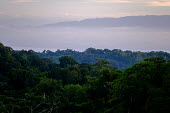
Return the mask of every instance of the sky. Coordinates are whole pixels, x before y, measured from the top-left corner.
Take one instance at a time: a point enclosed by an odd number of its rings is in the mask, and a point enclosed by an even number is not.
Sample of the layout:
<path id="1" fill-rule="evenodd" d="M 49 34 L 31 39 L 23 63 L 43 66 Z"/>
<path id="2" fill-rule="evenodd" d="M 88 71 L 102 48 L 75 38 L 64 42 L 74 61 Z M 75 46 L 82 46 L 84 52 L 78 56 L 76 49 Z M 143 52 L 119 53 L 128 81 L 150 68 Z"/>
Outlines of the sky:
<path id="1" fill-rule="evenodd" d="M 141 15 L 169 15 L 170 13 L 170 0 L 0 0 L 0 17 L 22 18 L 45 18 L 50 19 L 54 18 L 69 19 L 80 19 L 89 18 L 108 17 L 120 17 L 124 16 Z"/>
<path id="2" fill-rule="evenodd" d="M 157 30 L 136 29 L 134 28 L 122 29 L 102 30 L 95 29 L 91 30 L 65 29 L 34 29 L 28 27 L 36 26 L 64 21 L 76 20 L 80 20 L 89 18 L 93 18 L 114 17 L 114 18 L 127 16 L 150 15 L 170 15 L 170 0 L 0 0 L 0 42 L 4 43 L 5 45 L 13 47 L 15 49 L 33 49 L 37 51 L 41 51 L 44 49 L 49 49 L 53 50 L 62 49 L 69 49 L 84 50 L 89 47 L 116 49 L 149 51 L 150 50 L 161 50 L 170 51 L 169 49 L 170 47 L 168 43 L 170 35 L 169 31 L 165 31 L 157 32 Z"/>

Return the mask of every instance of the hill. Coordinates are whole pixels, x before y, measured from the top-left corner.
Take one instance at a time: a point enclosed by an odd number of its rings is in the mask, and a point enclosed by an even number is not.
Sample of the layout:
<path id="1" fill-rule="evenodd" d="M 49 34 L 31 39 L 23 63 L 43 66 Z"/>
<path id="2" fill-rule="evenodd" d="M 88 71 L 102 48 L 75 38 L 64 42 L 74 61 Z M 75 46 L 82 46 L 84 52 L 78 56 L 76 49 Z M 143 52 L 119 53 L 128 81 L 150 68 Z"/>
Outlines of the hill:
<path id="1" fill-rule="evenodd" d="M 170 59 L 170 54 L 166 52 L 159 51 L 159 52 L 154 51 L 150 52 L 140 52 L 124 51 L 117 49 L 112 50 L 106 49 L 103 50 L 99 49 L 91 48 L 89 48 L 82 52 L 81 52 L 68 49 L 66 50 L 58 50 L 55 52 L 49 51 L 49 50 L 37 53 L 41 58 L 48 58 L 52 60 L 54 62 L 59 64 L 59 60 L 58 59 L 59 57 L 68 55 L 72 56 L 80 63 L 85 63 L 94 64 L 96 63 L 96 59 L 98 58 L 106 60 L 110 62 L 112 66 L 113 66 L 121 70 L 125 70 L 125 69 L 130 67 L 136 63 L 142 61 L 146 58 L 153 57 L 162 57 L 167 60 Z"/>
<path id="2" fill-rule="evenodd" d="M 87 19 L 79 21 L 67 21 L 55 23 L 49 24 L 47 24 L 40 27 L 53 27 L 51 28 L 60 27 L 70 27 L 93 28 L 105 28 L 122 27 L 139 27 L 156 28 L 164 28 L 169 29 L 170 27 L 170 15 L 162 15 L 158 16 L 154 15 L 149 15 L 145 16 L 129 16 L 117 18 L 97 18 Z"/>

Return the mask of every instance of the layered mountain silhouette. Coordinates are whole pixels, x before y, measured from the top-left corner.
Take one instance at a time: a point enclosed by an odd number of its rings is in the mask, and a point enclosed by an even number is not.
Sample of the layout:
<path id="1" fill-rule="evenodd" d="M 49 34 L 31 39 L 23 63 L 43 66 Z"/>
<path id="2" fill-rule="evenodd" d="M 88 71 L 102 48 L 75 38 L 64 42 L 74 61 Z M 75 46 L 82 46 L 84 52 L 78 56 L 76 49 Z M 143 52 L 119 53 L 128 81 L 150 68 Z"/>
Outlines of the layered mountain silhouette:
<path id="1" fill-rule="evenodd" d="M 154 15 L 149 15 L 145 16 L 131 16 L 116 18 L 103 18 L 87 19 L 79 21 L 68 21 L 56 23 L 51 24 L 47 24 L 40 27 L 81 27 L 86 28 L 93 27 L 104 28 L 121 27 L 139 27 L 156 28 L 170 28 L 170 15 L 162 15 L 158 16 Z"/>

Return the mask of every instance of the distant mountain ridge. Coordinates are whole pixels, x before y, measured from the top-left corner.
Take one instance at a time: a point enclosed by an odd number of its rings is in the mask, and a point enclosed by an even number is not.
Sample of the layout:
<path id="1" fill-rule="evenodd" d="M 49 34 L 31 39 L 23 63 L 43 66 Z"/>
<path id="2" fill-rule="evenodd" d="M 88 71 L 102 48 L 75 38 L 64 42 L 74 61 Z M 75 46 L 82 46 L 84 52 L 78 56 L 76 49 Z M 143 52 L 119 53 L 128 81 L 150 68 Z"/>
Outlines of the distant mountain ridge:
<path id="1" fill-rule="evenodd" d="M 101 18 L 87 19 L 79 21 L 68 21 L 56 23 L 51 24 L 47 24 L 40 27 L 43 27 L 75 27 L 80 27 L 84 28 L 89 27 L 87 28 L 92 27 L 106 28 L 119 27 L 141 27 L 158 28 L 170 28 L 170 15 L 162 15 L 158 16 L 154 15 L 148 15 L 146 16 L 129 16 L 117 18 Z"/>

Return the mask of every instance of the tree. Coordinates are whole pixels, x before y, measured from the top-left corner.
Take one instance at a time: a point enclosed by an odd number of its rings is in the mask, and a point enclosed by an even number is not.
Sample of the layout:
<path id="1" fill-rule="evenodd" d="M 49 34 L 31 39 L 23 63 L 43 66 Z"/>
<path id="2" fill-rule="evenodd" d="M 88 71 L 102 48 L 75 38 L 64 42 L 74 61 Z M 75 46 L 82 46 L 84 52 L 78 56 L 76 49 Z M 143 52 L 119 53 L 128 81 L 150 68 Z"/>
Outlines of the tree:
<path id="1" fill-rule="evenodd" d="M 61 67 L 64 68 L 78 64 L 78 62 L 71 56 L 64 56 L 59 58 L 60 64 Z"/>
<path id="2" fill-rule="evenodd" d="M 84 89 L 81 85 L 77 84 L 76 85 L 71 84 L 65 85 L 64 88 L 63 94 L 62 99 L 63 97 L 63 103 L 64 105 L 62 109 L 66 110 L 64 111 L 65 113 L 76 112 L 84 112 L 84 113 L 88 111 L 89 108 L 86 107 L 87 101 L 88 103 L 88 98 L 86 93 Z"/>

